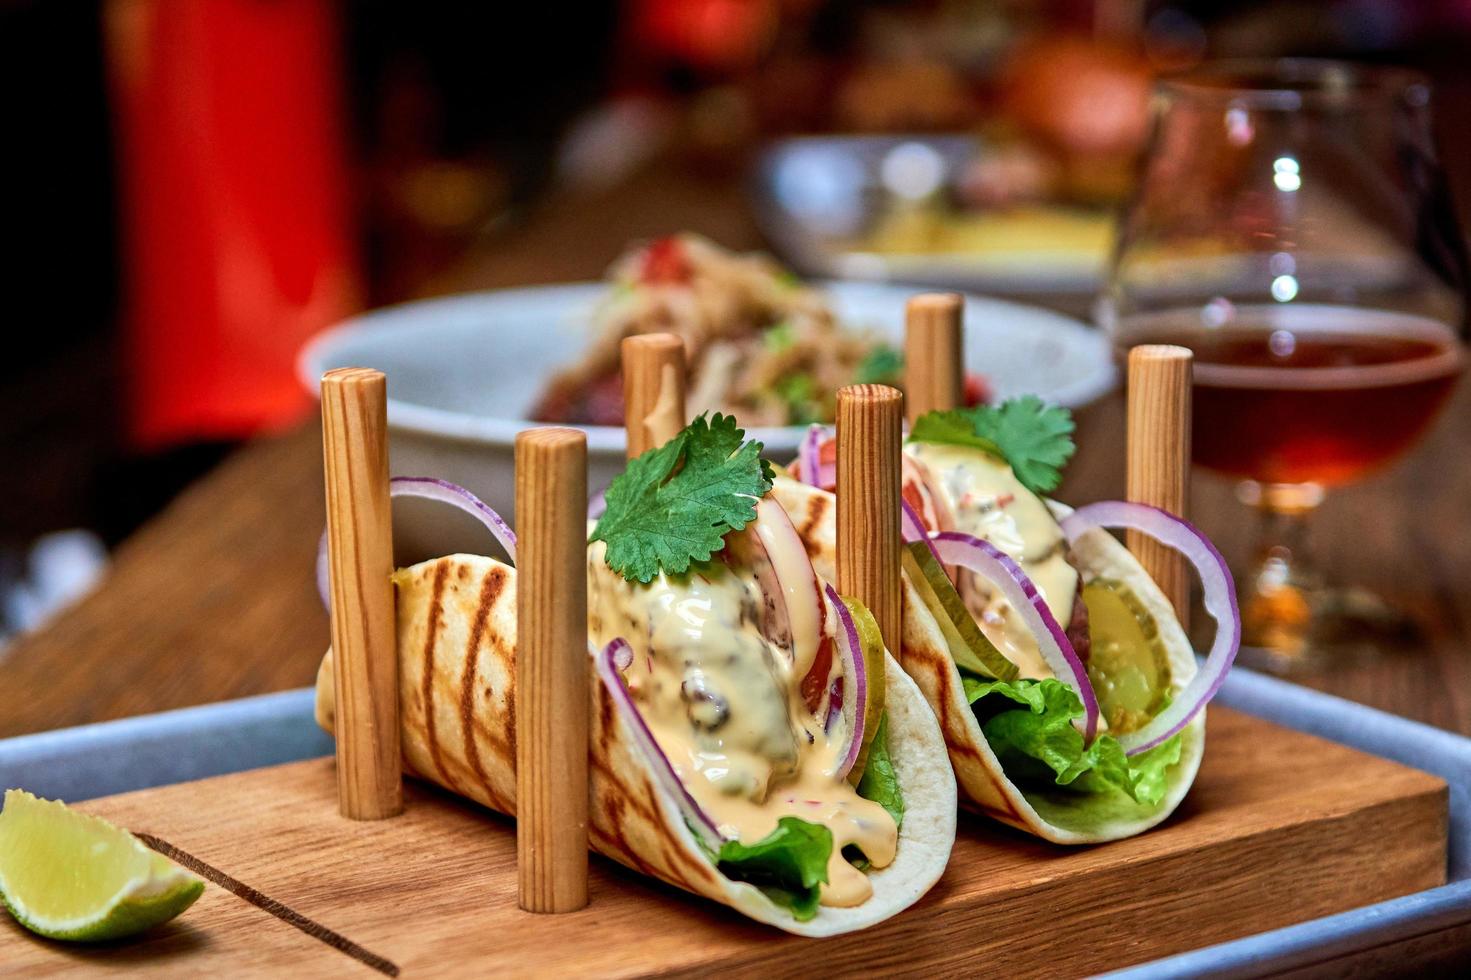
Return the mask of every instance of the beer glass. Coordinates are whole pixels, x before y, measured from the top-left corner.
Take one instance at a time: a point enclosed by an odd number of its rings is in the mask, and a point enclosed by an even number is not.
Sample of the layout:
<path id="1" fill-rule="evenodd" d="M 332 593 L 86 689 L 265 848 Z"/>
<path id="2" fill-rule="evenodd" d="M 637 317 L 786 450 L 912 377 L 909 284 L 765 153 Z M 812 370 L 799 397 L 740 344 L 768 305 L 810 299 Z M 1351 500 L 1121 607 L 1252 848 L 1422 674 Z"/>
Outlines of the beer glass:
<path id="1" fill-rule="evenodd" d="M 1195 351 L 1192 440 L 1195 464 L 1239 482 L 1239 497 L 1259 511 L 1261 529 L 1254 567 L 1238 577 L 1246 644 L 1263 649 L 1257 662 L 1272 669 L 1319 663 L 1324 655 L 1388 642 L 1406 622 L 1366 591 L 1329 585 L 1306 551 L 1305 523 L 1328 488 L 1351 482 L 1398 459 L 1423 435 L 1446 402 L 1462 368 L 1466 335 L 1466 255 L 1431 138 L 1429 84 L 1416 72 L 1327 61 L 1280 60 L 1268 62 L 1221 62 L 1157 83 L 1153 127 L 1139 185 L 1122 222 L 1098 316 L 1121 352 L 1139 343 L 1177 343 Z"/>

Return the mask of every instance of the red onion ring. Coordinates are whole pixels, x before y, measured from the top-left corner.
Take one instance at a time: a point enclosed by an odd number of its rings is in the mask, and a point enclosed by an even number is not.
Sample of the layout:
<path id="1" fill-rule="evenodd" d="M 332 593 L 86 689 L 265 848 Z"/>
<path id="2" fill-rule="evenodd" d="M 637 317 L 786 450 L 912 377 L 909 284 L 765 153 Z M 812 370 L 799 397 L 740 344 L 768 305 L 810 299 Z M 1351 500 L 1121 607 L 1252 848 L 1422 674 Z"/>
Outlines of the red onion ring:
<path id="1" fill-rule="evenodd" d="M 819 424 L 812 424 L 800 445 L 796 465 L 796 477 L 799 481 L 820 489 L 831 491 L 836 485 L 836 467 L 834 463 L 822 464 L 821 459 L 821 447 L 835 436 L 832 430 Z"/>
<path id="2" fill-rule="evenodd" d="M 610 694 L 615 706 L 633 735 L 635 742 L 653 768 L 655 777 L 667 793 L 675 799 L 687 824 L 700 838 L 710 852 L 717 854 L 723 841 L 715 825 L 690 794 L 645 722 L 622 675 L 619 664 L 632 665 L 633 651 L 627 641 L 620 637 L 613 640 L 599 652 L 593 652 L 595 671 Z"/>
<path id="3" fill-rule="evenodd" d="M 1085 741 L 1091 743 L 1097 732 L 1099 713 L 1098 704 L 1084 665 L 1078 657 L 1064 631 L 1050 611 L 1036 586 L 1011 557 L 983 539 L 959 532 L 941 532 L 931 539 L 942 564 L 962 566 L 982 576 L 1002 593 L 1037 638 L 1040 652 L 1058 680 L 1068 685 L 1079 695 L 1085 711 L 1083 730 Z"/>
<path id="4" fill-rule="evenodd" d="M 1202 583 L 1205 607 L 1217 623 L 1216 637 L 1202 667 L 1165 709 L 1139 730 L 1119 736 L 1119 741 L 1129 756 L 1148 750 L 1176 734 L 1215 696 L 1234 661 L 1241 639 L 1241 621 L 1234 584 L 1228 565 L 1211 541 L 1191 524 L 1163 510 L 1143 504 L 1121 501 L 1106 501 L 1083 506 L 1060 521 L 1062 529 L 1070 545 L 1083 534 L 1096 529 L 1125 528 L 1140 531 L 1181 553 L 1194 567 Z"/>
<path id="5" fill-rule="evenodd" d="M 825 584 L 826 595 L 833 607 L 839 623 L 837 647 L 841 654 L 844 677 L 842 715 L 849 723 L 848 744 L 842 756 L 842 760 L 835 772 L 835 776 L 840 779 L 846 778 L 851 771 L 860 753 L 866 721 L 867 682 L 865 661 L 857 628 L 843 600 L 831 584 Z"/>
<path id="6" fill-rule="evenodd" d="M 904 542 L 924 541 L 938 563 L 939 555 L 927 529 L 924 525 L 918 514 L 908 502 L 901 497 L 901 532 Z"/>
<path id="7" fill-rule="evenodd" d="M 756 503 L 756 518 L 750 525 L 766 557 L 791 640 L 794 665 L 804 671 L 810 670 L 826 629 L 826 620 L 818 577 L 805 545 L 785 510 L 772 496 L 766 496 Z M 796 631 L 799 620 L 793 616 L 793 610 L 799 607 L 815 613 L 815 636 L 799 637 Z M 799 558 L 795 568 L 775 559 L 781 552 Z"/>
<path id="8" fill-rule="evenodd" d="M 798 478 L 809 485 L 815 485 L 820 466 L 819 448 L 824 433 L 823 426 L 814 423 L 809 428 L 799 447 L 797 462 Z"/>
<path id="9" fill-rule="evenodd" d="M 434 500 L 448 504 L 476 518 L 487 528 L 504 549 L 513 565 L 516 559 L 516 535 L 507 522 L 494 510 L 465 488 L 443 480 L 425 477 L 400 477 L 391 478 L 389 488 L 390 498 L 410 497 Z M 318 589 L 324 607 L 331 610 L 330 595 L 328 540 L 325 530 L 320 540 L 316 568 Z"/>

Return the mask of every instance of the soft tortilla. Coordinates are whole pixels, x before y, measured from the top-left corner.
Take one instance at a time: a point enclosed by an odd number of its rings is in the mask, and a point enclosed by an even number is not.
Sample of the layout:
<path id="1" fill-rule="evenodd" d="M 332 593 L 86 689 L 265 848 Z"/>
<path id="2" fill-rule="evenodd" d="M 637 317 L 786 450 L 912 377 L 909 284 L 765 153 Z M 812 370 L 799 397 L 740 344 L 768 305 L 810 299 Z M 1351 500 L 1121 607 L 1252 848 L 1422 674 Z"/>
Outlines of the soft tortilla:
<path id="1" fill-rule="evenodd" d="M 1006 776 L 966 698 L 962 680 L 938 624 L 906 577 L 903 582 L 903 626 L 900 660 L 938 716 L 965 804 L 1003 822 L 1058 844 L 1099 843 L 1129 837 L 1160 823 L 1175 810 L 1193 783 L 1204 752 L 1205 712 L 1201 711 L 1182 732 L 1181 760 L 1168 771 L 1165 797 L 1154 807 L 1138 804 L 1122 793 L 1084 794 L 1059 788 L 1055 792 L 1019 787 Z M 1173 690 L 1177 693 L 1198 670 L 1194 655 L 1167 599 L 1125 547 L 1101 529 L 1084 535 L 1073 548 L 1073 559 L 1086 581 L 1102 576 L 1120 581 L 1137 596 L 1157 623 L 1170 663 Z M 780 475 L 772 492 L 791 516 L 821 576 L 835 573 L 836 511 L 834 495 Z M 1052 501 L 1050 505 L 1059 519 L 1071 510 Z"/>
<path id="2" fill-rule="evenodd" d="M 890 657 L 886 690 L 891 755 L 907 807 L 896 858 L 888 867 L 870 872 L 875 894 L 863 905 L 851 908 L 821 907 L 814 919 L 800 923 L 751 884 L 727 880 L 708 859 L 631 736 L 608 690 L 594 678 L 591 714 L 590 842 L 595 850 L 641 872 L 728 905 L 757 920 L 799 935 L 826 936 L 863 928 L 894 915 L 918 900 L 942 875 L 955 837 L 957 791 L 936 722 L 916 685 Z M 515 813 L 515 569 L 484 556 L 454 555 L 413 566 L 397 574 L 402 741 L 405 763 L 411 772 L 504 813 Z M 333 656 L 328 650 L 317 676 L 316 720 L 330 732 L 334 720 Z"/>

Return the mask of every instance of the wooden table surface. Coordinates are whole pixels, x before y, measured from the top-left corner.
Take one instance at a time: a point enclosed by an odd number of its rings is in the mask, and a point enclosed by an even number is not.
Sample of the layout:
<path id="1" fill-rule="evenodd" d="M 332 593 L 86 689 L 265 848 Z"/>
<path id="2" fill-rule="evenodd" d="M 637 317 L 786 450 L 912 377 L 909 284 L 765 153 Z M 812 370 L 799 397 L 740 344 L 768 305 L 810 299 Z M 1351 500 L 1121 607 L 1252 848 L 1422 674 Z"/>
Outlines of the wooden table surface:
<path id="1" fill-rule="evenodd" d="M 327 624 L 314 588 L 314 554 L 324 521 L 319 430 L 314 422 L 292 433 L 250 445 L 192 487 L 122 546 L 102 587 L 59 619 L 0 655 L 0 737 L 297 687 L 310 683 L 327 642 Z M 1429 439 L 1406 461 L 1365 483 L 1331 494 L 1317 520 L 1314 538 L 1325 566 L 1342 579 L 1373 588 L 1412 611 L 1425 628 L 1424 642 L 1414 651 L 1365 663 L 1334 665 L 1299 680 L 1321 689 L 1454 731 L 1471 732 L 1471 390 L 1464 383 Z M 552 200 L 517 230 L 475 249 L 459 267 L 428 286 L 426 293 L 597 277 L 628 240 L 683 229 L 701 231 L 732 247 L 755 248 L 761 243 L 734 180 L 660 174 L 590 198 Z M 1122 495 L 1123 400 L 1116 394 L 1079 413 L 1078 454 L 1058 495 L 1073 504 Z M 1223 481 L 1197 476 L 1191 513 L 1239 569 L 1251 549 L 1252 520 Z"/>

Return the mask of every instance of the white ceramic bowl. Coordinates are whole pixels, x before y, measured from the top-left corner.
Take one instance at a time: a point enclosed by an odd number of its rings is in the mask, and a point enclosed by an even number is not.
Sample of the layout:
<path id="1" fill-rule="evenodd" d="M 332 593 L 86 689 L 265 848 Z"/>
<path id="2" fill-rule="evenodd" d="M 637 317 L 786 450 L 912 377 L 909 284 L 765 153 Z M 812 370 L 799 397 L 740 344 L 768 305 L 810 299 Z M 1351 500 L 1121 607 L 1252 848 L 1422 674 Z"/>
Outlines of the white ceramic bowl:
<path id="1" fill-rule="evenodd" d="M 388 378 L 391 469 L 395 475 L 437 476 L 466 486 L 509 519 L 513 519 L 513 443 L 516 433 L 532 424 L 525 417 L 551 371 L 576 359 L 590 336 L 591 312 L 607 287 L 599 282 L 483 292 L 399 305 L 361 315 L 315 337 L 299 354 L 298 369 L 302 384 L 316 394 L 321 373 L 339 366 L 362 366 L 383 370 Z M 1043 309 L 975 296 L 966 296 L 967 368 L 985 375 L 1000 398 L 1029 393 L 1075 408 L 1096 399 L 1112 388 L 1117 377 L 1106 338 L 1080 322 Z M 901 344 L 904 306 L 914 287 L 840 282 L 824 286 L 842 323 L 875 330 Z M 623 466 L 624 432 L 618 427 L 588 426 L 589 488 L 603 488 Z M 804 428 L 751 429 L 748 435 L 763 440 L 769 457 L 780 461 L 794 456 Z"/>

